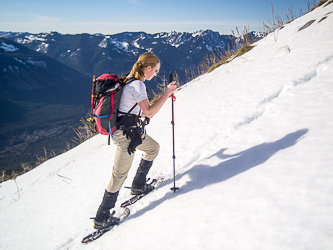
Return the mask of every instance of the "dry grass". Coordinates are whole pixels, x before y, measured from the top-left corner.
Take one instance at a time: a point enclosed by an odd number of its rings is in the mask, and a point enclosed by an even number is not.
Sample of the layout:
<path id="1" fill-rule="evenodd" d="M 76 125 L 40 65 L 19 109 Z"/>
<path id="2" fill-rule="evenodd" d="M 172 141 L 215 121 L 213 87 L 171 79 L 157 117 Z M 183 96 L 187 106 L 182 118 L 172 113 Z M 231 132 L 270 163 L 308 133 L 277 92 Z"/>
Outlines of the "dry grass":
<path id="1" fill-rule="evenodd" d="M 321 0 L 316 6 L 314 9 L 325 4 L 325 6 L 329 5 L 329 4 L 333 3 L 333 0 Z"/>
<path id="2" fill-rule="evenodd" d="M 238 51 L 234 53 L 230 56 L 223 58 L 223 60 L 222 60 L 216 64 L 215 64 L 209 68 L 208 72 L 211 72 L 217 68 L 222 65 L 230 62 L 237 57 L 241 56 L 242 55 L 251 50 L 254 46 L 248 43 L 246 44 L 240 48 L 239 49 Z"/>

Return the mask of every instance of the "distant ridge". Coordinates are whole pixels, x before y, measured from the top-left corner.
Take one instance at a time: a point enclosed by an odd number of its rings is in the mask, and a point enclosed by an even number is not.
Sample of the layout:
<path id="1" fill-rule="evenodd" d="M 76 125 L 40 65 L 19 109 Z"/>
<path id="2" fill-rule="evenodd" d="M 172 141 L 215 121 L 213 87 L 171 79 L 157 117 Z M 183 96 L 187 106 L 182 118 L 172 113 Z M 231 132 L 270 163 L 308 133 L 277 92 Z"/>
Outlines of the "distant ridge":
<path id="1" fill-rule="evenodd" d="M 97 75 L 111 71 L 120 74 L 128 73 L 140 54 L 147 52 L 153 52 L 162 60 L 161 75 L 167 74 L 171 71 L 176 71 L 182 82 L 186 82 L 185 70 L 196 70 L 197 66 L 208 55 L 214 52 L 219 53 L 224 50 L 237 48 L 242 41 L 230 35 L 221 35 L 217 32 L 210 30 L 202 30 L 191 33 L 174 31 L 151 34 L 143 32 L 125 32 L 113 35 L 95 34 L 77 34 L 71 35 L 67 34 L 63 35 L 56 32 L 34 34 L 26 33 L 0 32 L 0 36 L 9 38 L 31 49 L 41 53 L 47 55 L 88 76 Z M 247 35 L 252 39 L 260 39 L 263 34 L 256 32 L 251 32 Z M 154 88 L 159 79 L 155 79 L 155 83 L 150 83 L 150 88 Z"/>

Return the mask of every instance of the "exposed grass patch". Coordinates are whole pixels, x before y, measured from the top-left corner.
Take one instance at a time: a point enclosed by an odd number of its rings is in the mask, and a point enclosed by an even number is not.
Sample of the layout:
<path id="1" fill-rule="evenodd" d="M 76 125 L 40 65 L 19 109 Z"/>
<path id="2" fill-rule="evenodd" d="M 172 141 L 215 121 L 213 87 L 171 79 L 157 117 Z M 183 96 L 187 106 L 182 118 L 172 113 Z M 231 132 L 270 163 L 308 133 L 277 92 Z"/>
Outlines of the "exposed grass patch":
<path id="1" fill-rule="evenodd" d="M 240 56 L 251 50 L 254 46 L 249 44 L 247 44 L 245 45 L 239 49 L 237 53 L 236 52 L 236 57 Z"/>
<path id="2" fill-rule="evenodd" d="M 319 19 L 321 20 L 317 22 L 319 23 L 326 19 L 328 17 L 326 16 L 321 19 Z"/>
<path id="3" fill-rule="evenodd" d="M 225 58 L 216 64 L 209 68 L 208 72 L 211 72 L 217 68 L 222 65 L 230 62 L 236 58 L 244 54 L 249 51 L 255 46 L 248 43 L 246 44 L 240 48 L 237 52 L 230 56 Z"/>
<path id="4" fill-rule="evenodd" d="M 333 0 L 323 0 L 319 1 L 319 2 L 315 8 L 319 7 L 325 4 L 325 6 L 329 5 L 329 4 L 333 3 Z"/>
<path id="5" fill-rule="evenodd" d="M 299 29 L 298 31 L 300 31 L 308 27 L 313 23 L 315 22 L 315 20 L 311 20 L 308 22 Z"/>

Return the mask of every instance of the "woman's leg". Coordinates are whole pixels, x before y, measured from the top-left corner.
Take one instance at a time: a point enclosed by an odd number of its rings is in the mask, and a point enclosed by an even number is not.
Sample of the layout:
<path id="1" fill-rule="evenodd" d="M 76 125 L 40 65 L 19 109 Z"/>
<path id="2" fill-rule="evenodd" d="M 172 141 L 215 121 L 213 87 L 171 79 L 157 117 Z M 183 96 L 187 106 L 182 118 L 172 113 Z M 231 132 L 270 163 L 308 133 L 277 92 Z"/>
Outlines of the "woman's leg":
<path id="1" fill-rule="evenodd" d="M 123 183 L 127 177 L 128 172 L 132 164 L 134 156 L 134 154 L 129 155 L 128 151 L 127 151 L 130 141 L 130 140 L 126 138 L 127 137 L 123 135 L 123 131 L 119 130 L 117 130 L 113 135 L 112 139 L 114 143 L 117 147 L 114 162 L 112 174 L 111 179 L 106 189 L 109 192 L 113 192 L 111 193 L 117 192 L 119 191 Z"/>
<path id="2" fill-rule="evenodd" d="M 128 146 L 130 142 L 124 135 L 123 137 L 123 131 L 117 130 L 113 135 L 112 139 L 114 143 L 117 147 L 114 162 L 111 179 L 105 191 L 101 205 L 100 205 L 95 218 L 95 228 L 104 227 L 104 222 L 110 218 L 110 209 L 114 208 L 121 187 L 126 178 L 134 157 L 134 154 L 129 155 L 127 151 Z"/>
<path id="3" fill-rule="evenodd" d="M 142 144 L 137 147 L 138 150 L 144 151 L 144 154 L 141 160 L 139 167 L 133 180 L 132 187 L 132 193 L 134 194 L 136 193 L 134 189 L 142 189 L 144 186 L 146 182 L 146 177 L 152 165 L 154 159 L 157 157 L 159 150 L 160 147 L 158 143 L 148 135 L 145 135 L 145 139 L 144 139 Z"/>

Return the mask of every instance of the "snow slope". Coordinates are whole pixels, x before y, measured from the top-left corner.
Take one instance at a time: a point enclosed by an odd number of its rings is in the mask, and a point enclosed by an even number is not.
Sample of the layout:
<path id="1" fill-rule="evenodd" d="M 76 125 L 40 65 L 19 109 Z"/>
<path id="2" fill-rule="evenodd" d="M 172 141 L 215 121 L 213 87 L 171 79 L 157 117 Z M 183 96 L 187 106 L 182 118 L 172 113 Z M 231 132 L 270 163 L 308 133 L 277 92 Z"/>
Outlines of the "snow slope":
<path id="1" fill-rule="evenodd" d="M 0 189 L 0 249 L 148 249 L 332 249 L 333 243 L 333 73 L 333 4 L 316 9 L 256 43 L 256 47 L 242 56 L 208 74 L 203 75 L 184 86 L 176 93 L 175 112 L 177 186 L 181 189 L 175 194 L 169 190 L 173 185 L 171 115 L 171 101 L 153 118 L 147 132 L 160 143 L 161 149 L 150 173 L 150 177 L 164 176 L 166 180 L 161 187 L 131 207 L 131 216 L 119 226 L 96 241 L 87 245 L 81 243 L 82 238 L 93 231 L 91 217 L 95 215 L 110 177 L 115 149 L 114 145 L 108 146 L 106 137 L 98 135 L 64 154 L 49 160 L 35 169 L 17 178 L 20 194 L 19 198 L 14 180 L 2 183 Z M 137 152 L 132 168 L 124 185 L 130 185 L 142 153 Z M 129 190 L 121 189 L 116 210 L 121 212 L 120 203 L 129 197 Z M 297 31 L 310 20 L 316 21 L 307 28 Z"/>

